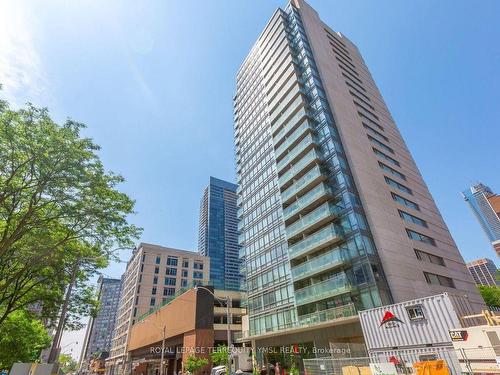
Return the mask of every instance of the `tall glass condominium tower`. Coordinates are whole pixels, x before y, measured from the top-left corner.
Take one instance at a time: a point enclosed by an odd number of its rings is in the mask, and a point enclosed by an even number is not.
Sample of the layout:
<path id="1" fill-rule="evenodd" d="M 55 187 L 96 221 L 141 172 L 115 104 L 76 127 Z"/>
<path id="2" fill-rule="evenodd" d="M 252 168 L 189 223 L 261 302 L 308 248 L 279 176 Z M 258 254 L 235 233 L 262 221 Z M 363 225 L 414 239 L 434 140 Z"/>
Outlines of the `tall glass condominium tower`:
<path id="1" fill-rule="evenodd" d="M 275 12 L 237 73 L 234 101 L 234 127 L 238 183 L 238 217 L 248 296 L 249 337 L 256 339 L 296 332 L 306 325 L 310 328 L 317 324 L 356 321 L 357 310 L 444 292 L 459 295 L 467 294 L 474 308 L 480 308 L 482 301 L 462 258 L 405 143 L 400 134 L 356 46 L 340 33 L 335 32 L 322 22 L 316 12 L 303 0 L 292 0 L 286 7 Z M 355 327 L 349 332 L 336 328 L 332 334 L 342 337 L 357 335 Z"/>
<path id="2" fill-rule="evenodd" d="M 201 255 L 210 257 L 210 279 L 213 283 L 214 287 L 218 289 L 235 290 L 241 290 L 242 276 L 240 272 L 240 268 L 238 234 L 236 185 L 210 176 L 210 183 L 204 190 L 200 205 L 198 250 Z"/>
<path id="3" fill-rule="evenodd" d="M 485 233 L 498 255 L 500 255 L 500 196 L 493 193 L 489 187 L 480 183 L 475 185 L 474 185 L 462 193 L 465 200 L 469 205 Z"/>

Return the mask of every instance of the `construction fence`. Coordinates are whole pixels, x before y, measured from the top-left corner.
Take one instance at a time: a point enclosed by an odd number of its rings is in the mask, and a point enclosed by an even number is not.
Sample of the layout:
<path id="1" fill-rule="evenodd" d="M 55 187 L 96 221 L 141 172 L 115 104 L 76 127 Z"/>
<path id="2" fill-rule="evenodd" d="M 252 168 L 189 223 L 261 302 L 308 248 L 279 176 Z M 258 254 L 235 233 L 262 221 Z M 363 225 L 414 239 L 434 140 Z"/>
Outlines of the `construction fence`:
<path id="1" fill-rule="evenodd" d="M 304 370 L 306 375 L 373 375 L 378 373 L 370 369 L 370 364 L 392 364 L 397 374 L 433 375 L 488 374 L 500 374 L 500 347 L 491 347 L 456 350 L 452 347 L 435 347 L 398 350 L 390 350 L 382 352 L 373 352 L 368 356 L 361 357 L 335 358 L 330 357 L 326 358 L 304 359 Z"/>

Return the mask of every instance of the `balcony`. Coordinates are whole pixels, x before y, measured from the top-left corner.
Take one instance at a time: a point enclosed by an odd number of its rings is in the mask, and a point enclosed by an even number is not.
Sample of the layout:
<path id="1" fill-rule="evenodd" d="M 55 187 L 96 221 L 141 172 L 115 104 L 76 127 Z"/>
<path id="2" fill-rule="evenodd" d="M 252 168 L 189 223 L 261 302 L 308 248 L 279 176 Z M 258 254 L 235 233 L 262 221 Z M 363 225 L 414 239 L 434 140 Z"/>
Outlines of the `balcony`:
<path id="1" fill-rule="evenodd" d="M 353 290 L 345 273 L 341 273 L 329 279 L 312 285 L 295 291 L 295 299 L 297 305 L 302 305 L 350 292 Z"/>
<path id="2" fill-rule="evenodd" d="M 298 319 L 299 325 L 305 326 L 306 325 L 312 325 L 316 324 L 348 317 L 356 316 L 357 312 L 353 303 L 344 305 L 325 310 L 315 312 L 310 314 L 299 316 Z"/>
<path id="3" fill-rule="evenodd" d="M 297 125 L 301 123 L 302 119 L 307 115 L 305 108 L 301 108 L 287 123 L 280 131 L 276 133 L 276 128 L 272 127 L 273 138 L 275 143 L 275 144 L 279 144 L 282 139 L 283 138 L 294 129 Z"/>
<path id="4" fill-rule="evenodd" d="M 315 145 L 315 141 L 313 136 L 310 134 L 300 142 L 282 159 L 277 163 L 277 167 L 278 173 L 287 166 L 293 161 L 303 155 Z"/>
<path id="5" fill-rule="evenodd" d="M 337 206 L 330 202 L 327 202 L 322 205 L 306 215 L 302 217 L 298 220 L 292 224 L 286 227 L 286 234 L 288 239 L 291 240 L 295 237 L 309 232 L 320 226 L 325 222 L 331 219 L 336 216 L 341 209 L 339 206 Z"/>
<path id="6" fill-rule="evenodd" d="M 281 188 L 286 187 L 290 183 L 293 178 L 298 176 L 301 171 L 308 167 L 311 163 L 318 162 L 321 160 L 318 152 L 314 149 L 312 149 L 301 159 L 295 164 L 285 173 L 277 180 Z"/>
<path id="7" fill-rule="evenodd" d="M 290 137 L 286 138 L 284 142 L 279 146 L 275 150 L 275 155 L 278 160 L 283 154 L 286 151 L 292 147 L 296 147 L 295 146 L 296 141 L 300 139 L 305 133 L 314 131 L 313 127 L 309 123 L 307 120 L 304 120 L 302 124 L 296 129 L 294 131 Z"/>
<path id="8" fill-rule="evenodd" d="M 318 204 L 323 202 L 332 195 L 332 191 L 328 186 L 323 183 L 321 183 L 294 202 L 283 210 L 284 219 L 286 221 L 294 216 L 299 214 L 310 207 L 314 204 L 318 205 Z"/>
<path id="9" fill-rule="evenodd" d="M 272 129 L 279 129 L 287 123 L 292 119 L 295 113 L 299 111 L 299 109 L 304 107 L 305 103 L 303 96 L 299 96 L 293 102 L 292 101 L 284 111 L 279 114 L 271 121 Z"/>
<path id="10" fill-rule="evenodd" d="M 341 240 L 342 238 L 341 230 L 336 226 L 332 224 L 312 234 L 299 242 L 289 246 L 288 250 L 290 259 L 293 259 L 305 255 Z"/>
<path id="11" fill-rule="evenodd" d="M 319 166 L 315 166 L 303 176 L 299 179 L 295 181 L 293 185 L 281 193 L 281 199 L 283 204 L 286 204 L 291 199 L 298 195 L 304 190 L 313 185 L 319 181 L 326 179 L 326 176 L 323 175 Z"/>
<path id="12" fill-rule="evenodd" d="M 269 114 L 272 122 L 274 122 L 276 118 L 280 116 L 280 115 L 290 104 L 299 94 L 304 91 L 300 89 L 298 82 L 297 85 L 290 90 L 285 96 L 280 98 L 280 102 L 274 108 L 274 104 L 272 104 L 267 108 L 271 108 Z"/>
<path id="13" fill-rule="evenodd" d="M 291 272 L 294 281 L 297 281 L 307 277 L 309 277 L 327 270 L 341 266 L 345 264 L 348 257 L 344 250 L 340 249 L 336 249 L 330 251 L 292 268 Z"/>

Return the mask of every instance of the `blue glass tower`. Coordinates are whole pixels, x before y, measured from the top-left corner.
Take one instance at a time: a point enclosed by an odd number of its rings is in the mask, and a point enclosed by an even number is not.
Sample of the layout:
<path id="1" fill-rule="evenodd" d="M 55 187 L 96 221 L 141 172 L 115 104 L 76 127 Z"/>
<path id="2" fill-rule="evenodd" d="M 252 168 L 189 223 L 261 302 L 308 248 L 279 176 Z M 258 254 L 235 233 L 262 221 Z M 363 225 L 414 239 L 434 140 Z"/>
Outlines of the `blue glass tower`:
<path id="1" fill-rule="evenodd" d="M 210 176 L 210 183 L 205 189 L 201 200 L 200 213 L 198 251 L 202 255 L 210 257 L 210 279 L 213 283 L 216 289 L 239 290 L 241 281 L 238 238 L 237 205 L 237 198 L 236 193 L 237 185 Z"/>

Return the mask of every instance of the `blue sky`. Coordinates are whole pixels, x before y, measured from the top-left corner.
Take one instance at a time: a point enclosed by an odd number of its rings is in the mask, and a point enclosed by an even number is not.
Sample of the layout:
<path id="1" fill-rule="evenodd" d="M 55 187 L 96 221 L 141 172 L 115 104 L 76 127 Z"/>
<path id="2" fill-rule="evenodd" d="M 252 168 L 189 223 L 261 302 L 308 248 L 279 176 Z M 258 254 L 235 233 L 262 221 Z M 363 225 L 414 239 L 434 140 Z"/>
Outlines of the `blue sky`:
<path id="1" fill-rule="evenodd" d="M 185 249 L 196 250 L 199 200 L 210 175 L 235 181 L 232 129 L 232 100 L 236 71 L 276 7 L 285 5 L 285 1 L 257 0 L 170 1 L 152 0 L 22 1 L 8 0 L 0 3 L 0 81 L 5 85 L 1 95 L 17 105 L 29 100 L 40 106 L 48 106 L 57 121 L 69 117 L 87 124 L 86 134 L 102 147 L 101 156 L 107 168 L 123 175 L 127 181 L 121 188 L 137 201 L 134 223 L 144 227 L 143 241 Z M 358 45 L 465 259 L 495 256 L 480 228 L 460 195 L 460 191 L 476 181 L 482 181 L 500 193 L 499 155 L 500 119 L 500 2 L 494 0 L 478 2 L 442 0 L 403 1 L 309 0 L 324 21 Z M 119 276 L 125 267 L 122 263 L 105 270 L 109 275 Z"/>

